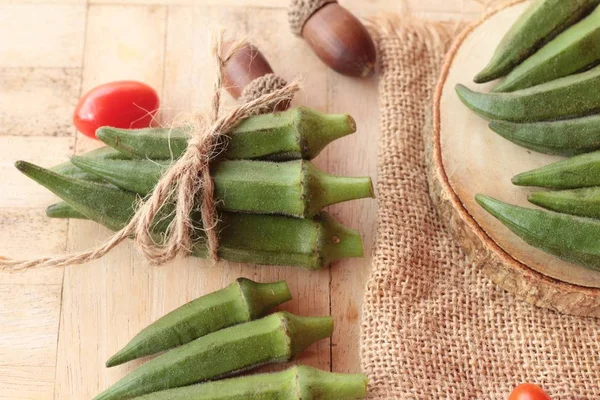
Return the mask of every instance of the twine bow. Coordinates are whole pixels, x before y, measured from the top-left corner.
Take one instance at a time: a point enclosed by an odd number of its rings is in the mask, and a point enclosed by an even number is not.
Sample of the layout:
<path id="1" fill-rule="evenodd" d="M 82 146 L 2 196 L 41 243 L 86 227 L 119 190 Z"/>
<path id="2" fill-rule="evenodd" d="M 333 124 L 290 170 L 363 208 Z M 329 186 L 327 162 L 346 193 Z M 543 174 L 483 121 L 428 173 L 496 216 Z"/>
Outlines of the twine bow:
<path id="1" fill-rule="evenodd" d="M 157 264 L 161 264 L 173 259 L 182 253 L 187 254 L 191 251 L 194 227 L 190 217 L 198 198 L 201 202 L 202 228 L 206 234 L 209 254 L 214 261 L 218 260 L 219 238 L 216 229 L 218 221 L 215 208 L 214 191 L 214 184 L 210 175 L 210 161 L 216 155 L 218 140 L 244 119 L 259 112 L 266 106 L 273 106 L 281 102 L 290 100 L 301 87 L 297 79 L 282 88 L 263 95 L 256 99 L 235 107 L 227 114 L 219 116 L 225 64 L 235 52 L 247 44 L 241 39 L 229 47 L 227 54 L 223 56 L 223 42 L 221 34 L 215 42 L 213 51 L 217 64 L 217 73 L 208 121 L 201 115 L 196 116 L 186 151 L 163 175 L 148 198 L 142 202 L 128 224 L 102 244 L 91 250 L 63 255 L 26 260 L 0 259 L 0 270 L 18 271 L 32 268 L 53 267 L 60 267 L 84 263 L 101 258 L 127 238 L 133 237 L 136 245 L 148 261 Z M 152 236 L 152 226 L 159 211 L 167 204 L 175 204 L 174 218 L 166 230 L 164 242 L 157 244 Z"/>

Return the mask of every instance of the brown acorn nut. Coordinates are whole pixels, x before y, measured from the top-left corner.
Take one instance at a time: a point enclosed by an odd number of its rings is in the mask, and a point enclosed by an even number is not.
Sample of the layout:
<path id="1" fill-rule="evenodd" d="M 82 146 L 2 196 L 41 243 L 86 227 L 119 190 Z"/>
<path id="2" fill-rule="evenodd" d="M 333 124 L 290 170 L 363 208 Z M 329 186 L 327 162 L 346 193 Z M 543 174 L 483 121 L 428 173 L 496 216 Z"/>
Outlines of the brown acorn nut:
<path id="1" fill-rule="evenodd" d="M 281 88 L 286 85 L 286 81 L 273 73 L 273 71 L 267 60 L 257 47 L 248 43 L 234 53 L 225 64 L 223 77 L 226 90 L 236 99 L 245 102 L 252 100 L 275 89 Z M 269 111 L 283 111 L 289 108 L 290 101 L 276 104 L 275 109 Z M 235 42 L 229 41 L 224 43 L 224 49 L 226 53 Z"/>
<path id="2" fill-rule="evenodd" d="M 374 43 L 368 31 L 358 18 L 337 3 L 326 0 L 320 0 L 324 5 L 316 10 L 310 15 L 306 15 L 301 28 L 301 35 L 309 44 L 318 57 L 326 64 L 334 70 L 344 75 L 356 77 L 367 77 L 373 75 L 376 62 L 376 51 Z M 293 30 L 297 30 L 292 19 L 293 7 L 312 5 L 319 2 L 300 0 L 292 3 L 290 10 L 290 21 Z"/>

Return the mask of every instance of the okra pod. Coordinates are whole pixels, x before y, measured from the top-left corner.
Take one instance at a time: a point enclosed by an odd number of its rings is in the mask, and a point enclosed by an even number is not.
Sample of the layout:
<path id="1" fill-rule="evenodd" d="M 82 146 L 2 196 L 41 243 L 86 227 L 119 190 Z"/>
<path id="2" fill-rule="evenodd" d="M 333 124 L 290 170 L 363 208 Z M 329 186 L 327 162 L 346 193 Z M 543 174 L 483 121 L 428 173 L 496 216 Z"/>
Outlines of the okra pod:
<path id="1" fill-rule="evenodd" d="M 487 196 L 478 194 L 475 199 L 484 209 L 501 222 L 509 229 L 527 243 L 545 252 L 567 261 L 572 262 L 593 270 L 600 271 L 600 221 L 596 220 L 542 210 L 530 209 L 505 203 Z"/>
<path id="2" fill-rule="evenodd" d="M 477 83 L 482 83 L 494 80 L 505 75 L 535 52 L 546 43 L 583 17 L 600 3 L 600 0 L 537 0 L 531 4 L 513 25 L 498 46 L 489 64 L 473 79 Z"/>
<path id="3" fill-rule="evenodd" d="M 46 216 L 53 218 L 60 218 L 83 219 L 87 219 L 86 216 L 77 211 L 66 202 L 59 202 L 46 207 Z"/>
<path id="4" fill-rule="evenodd" d="M 529 123 L 518 123 L 503 121 L 491 121 L 489 126 L 494 132 L 518 145 L 541 153 L 557 155 L 570 156 L 587 153 L 600 149 L 600 116 L 595 115 L 586 117 L 560 121 Z"/>
<path id="5" fill-rule="evenodd" d="M 253 399 L 268 400 L 357 400 L 362 399 L 366 396 L 367 388 L 367 377 L 362 374 L 343 374 L 327 372 L 306 366 L 298 365 L 278 373 L 267 373 L 233 378 L 151 393 L 140 397 L 135 400 L 249 400 Z"/>
<path id="6" fill-rule="evenodd" d="M 521 186 L 532 186 L 559 189 L 571 189 L 596 186 L 600 186 L 600 151 L 580 155 L 564 160 L 552 163 L 546 166 L 530 171 L 519 174 L 512 178 L 512 183 Z"/>
<path id="7" fill-rule="evenodd" d="M 211 169 L 211 175 L 215 184 L 215 196 L 218 208 L 226 211 L 247 212 L 261 214 L 279 214 L 311 218 L 326 206 L 350 200 L 370 197 L 374 197 L 371 180 L 367 177 L 349 177 L 333 176 L 320 171 L 310 161 L 300 160 L 280 163 L 261 161 L 223 161 L 215 164 Z M 170 162 L 160 162 L 148 160 L 101 160 L 86 158 L 73 157 L 72 162 L 81 169 L 121 188 L 144 196 L 151 192 L 166 169 L 170 166 Z"/>
<path id="8" fill-rule="evenodd" d="M 558 212 L 585 217 L 600 219 L 600 187 L 585 188 L 570 190 L 542 192 L 536 192 L 532 193 L 528 196 L 528 200 L 532 203 L 547 209 Z"/>
<path id="9" fill-rule="evenodd" d="M 290 361 L 312 343 L 331 336 L 333 328 L 333 323 L 331 317 L 302 317 L 286 312 L 279 312 L 258 320 L 230 327 L 209 334 L 167 352 L 145 363 L 95 398 L 95 400 L 123 400 L 154 392 L 183 386 L 224 377 L 270 363 Z"/>
<path id="10" fill-rule="evenodd" d="M 457 93 L 462 102 L 482 117 L 492 120 L 503 120 L 517 122 L 532 122 L 557 120 L 584 116 L 597 113 L 600 109 L 600 67 L 598 66 L 588 71 L 559 79 L 529 88 L 509 93 L 481 93 L 473 91 L 460 84 L 456 86 Z"/>
<path id="11" fill-rule="evenodd" d="M 322 268 L 339 259 L 351 257 L 360 257 L 364 254 L 359 232 L 345 227 L 323 211 L 312 219 L 301 219 L 282 216 L 247 214 L 221 212 L 217 229 L 220 238 L 219 257 L 230 261 L 272 265 L 292 265 L 313 270 Z M 138 199 L 136 194 L 96 183 L 60 175 L 45 169 L 20 160 L 16 165 L 19 170 L 29 177 L 50 190 L 86 217 L 113 230 L 122 229 L 133 215 Z M 208 257 L 205 235 L 200 231 L 194 239 L 192 255 L 200 257 Z M 164 207 L 164 215 L 157 216 L 157 223 L 153 230 L 159 234 L 165 230 L 171 219 L 168 213 L 168 207 Z M 191 216 L 195 226 L 201 226 L 201 218 L 197 213 Z"/>
<path id="12" fill-rule="evenodd" d="M 311 159 L 317 156 L 323 148 L 334 140 L 355 132 L 357 126 L 351 116 L 343 114 L 325 114 L 303 107 L 298 107 L 284 112 L 259 115 L 247 118 L 229 132 L 222 144 L 223 150 L 220 156 L 225 159 L 263 159 L 277 161 L 300 159 Z M 155 159 L 177 159 L 186 150 L 189 134 L 185 128 L 174 129 L 162 128 L 132 130 L 103 127 L 97 130 L 97 137 L 110 146 L 131 157 Z"/>
<path id="13" fill-rule="evenodd" d="M 576 24 L 567 29 L 518 66 L 506 77 L 504 81 L 494 88 L 493 92 L 510 92 L 534 86 L 579 72 L 597 64 L 600 58 L 600 8 L 599 6 L 592 13 Z"/>
<path id="14" fill-rule="evenodd" d="M 71 177 L 93 181 L 102 181 L 96 175 L 90 174 L 83 171 L 74 165 L 70 161 L 66 161 L 51 168 L 52 171 L 63 175 L 73 176 Z M 127 156 L 120 152 L 107 146 L 84 153 L 78 157 L 81 157 L 103 159 L 127 159 Z"/>
<path id="15" fill-rule="evenodd" d="M 187 343 L 198 338 L 227 327 L 250 321 L 264 316 L 276 306 L 290 300 L 291 295 L 285 281 L 270 283 L 257 283 L 245 278 L 240 278 L 225 288 L 198 298 L 178 308 L 157 320 L 141 331 L 122 349 L 107 361 L 106 366 L 111 367 L 142 357 L 158 353 Z"/>

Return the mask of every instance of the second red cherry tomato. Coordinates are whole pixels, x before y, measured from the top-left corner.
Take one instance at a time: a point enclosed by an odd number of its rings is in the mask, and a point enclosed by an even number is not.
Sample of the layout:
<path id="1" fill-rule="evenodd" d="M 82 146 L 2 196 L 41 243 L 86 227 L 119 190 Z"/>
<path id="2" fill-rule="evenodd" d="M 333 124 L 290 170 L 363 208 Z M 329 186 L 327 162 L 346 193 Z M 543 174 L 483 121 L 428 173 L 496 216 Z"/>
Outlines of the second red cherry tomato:
<path id="1" fill-rule="evenodd" d="M 542 389 L 538 386 L 534 384 L 528 383 L 524 383 L 517 386 L 509 396 L 509 400 L 551 400 L 550 396 Z"/>
<path id="2" fill-rule="evenodd" d="M 108 126 L 120 128 L 142 128 L 150 126 L 160 104 L 157 92 L 151 87 L 143 83 L 135 81 L 117 81 L 98 86 L 87 93 L 81 98 L 73 116 L 73 122 L 77 129 L 87 136 L 95 138 L 96 129 L 102 126 Z"/>

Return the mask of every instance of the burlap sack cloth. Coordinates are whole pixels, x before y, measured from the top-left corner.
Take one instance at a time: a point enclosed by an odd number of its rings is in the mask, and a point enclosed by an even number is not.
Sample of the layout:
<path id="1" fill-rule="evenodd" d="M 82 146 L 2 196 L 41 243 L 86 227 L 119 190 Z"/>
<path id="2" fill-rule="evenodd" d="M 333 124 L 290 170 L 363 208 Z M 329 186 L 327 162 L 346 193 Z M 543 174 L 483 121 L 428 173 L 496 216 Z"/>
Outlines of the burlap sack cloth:
<path id="1" fill-rule="evenodd" d="M 377 189 L 379 201 L 378 228 L 372 275 L 366 289 L 361 332 L 361 349 L 362 367 L 370 378 L 370 399 L 491 399 L 506 400 L 511 390 L 520 382 L 534 382 L 543 386 L 555 400 L 600 399 L 600 320 L 571 317 L 531 306 L 498 288 L 474 265 L 470 264 L 448 232 L 429 197 L 424 151 L 423 129 L 430 110 L 430 99 L 444 55 L 456 26 L 402 21 L 383 23 L 378 20 L 376 34 L 381 63 L 380 92 L 381 113 Z"/>

